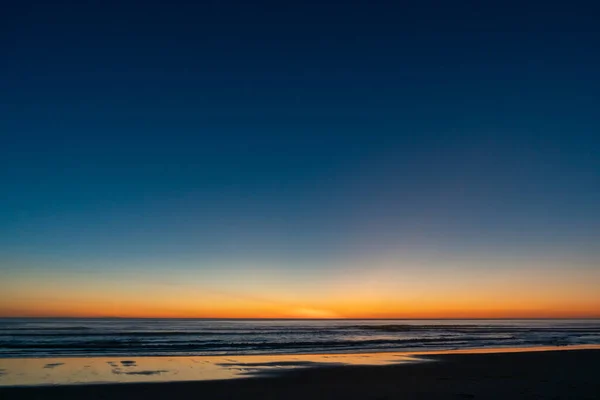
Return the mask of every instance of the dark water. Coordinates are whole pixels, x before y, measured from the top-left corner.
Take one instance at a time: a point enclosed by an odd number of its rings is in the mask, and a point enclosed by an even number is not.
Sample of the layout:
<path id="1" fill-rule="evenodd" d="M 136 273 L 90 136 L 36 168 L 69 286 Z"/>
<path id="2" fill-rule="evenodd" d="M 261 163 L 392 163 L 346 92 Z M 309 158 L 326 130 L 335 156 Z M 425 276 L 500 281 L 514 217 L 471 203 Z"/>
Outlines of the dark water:
<path id="1" fill-rule="evenodd" d="M 95 356 L 220 355 L 303 353 L 378 351 L 412 351 L 492 347 L 588 344 L 600 344 L 600 320 L 212 320 L 190 319 L 0 319 L 0 358 L 25 357 Z"/>

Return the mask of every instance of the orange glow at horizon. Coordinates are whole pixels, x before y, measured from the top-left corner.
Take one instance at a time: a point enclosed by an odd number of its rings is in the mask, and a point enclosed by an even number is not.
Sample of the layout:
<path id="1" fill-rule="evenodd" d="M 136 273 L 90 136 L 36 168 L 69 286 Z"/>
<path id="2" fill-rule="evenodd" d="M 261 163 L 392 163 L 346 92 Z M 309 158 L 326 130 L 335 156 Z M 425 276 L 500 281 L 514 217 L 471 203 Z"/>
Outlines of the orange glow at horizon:
<path id="1" fill-rule="evenodd" d="M 70 295 L 63 298 L 27 299 L 21 298 L 3 302 L 0 306 L 0 315 L 4 317 L 85 317 L 174 318 L 287 318 L 310 319 L 362 319 L 377 318 L 381 319 L 442 318 L 600 318 L 600 302 L 573 301 L 569 302 L 554 301 L 509 299 L 488 300 L 474 297 L 471 301 L 449 298 L 445 300 L 433 299 L 429 301 L 421 301 L 387 300 L 356 297 L 319 302 L 306 301 L 299 305 L 293 305 L 284 300 L 279 304 L 267 304 L 236 299 L 228 301 L 215 298 L 188 299 L 182 298 L 172 299 L 157 297 L 156 299 L 140 300 L 117 298 L 109 299 Z"/>
<path id="2" fill-rule="evenodd" d="M 600 318 L 600 271 L 587 265 L 576 265 L 572 268 L 560 268 L 551 264 L 536 265 L 530 262 L 489 263 L 483 272 L 478 263 L 469 264 L 446 261 L 445 268 L 430 269 L 413 267 L 410 263 L 399 264 L 358 262 L 340 269 L 333 267 L 327 270 L 315 271 L 269 268 L 242 269 L 231 267 L 202 272 L 189 268 L 183 268 L 175 275 L 163 270 L 142 275 L 119 271 L 92 274 L 69 271 L 58 272 L 54 269 L 37 274 L 23 273 L 15 269 L 0 282 L 0 317 L 118 317 L 211 318 L 297 318 L 301 319 L 362 318 Z"/>
<path id="3" fill-rule="evenodd" d="M 473 310 L 469 309 L 459 310 L 436 309 L 432 310 L 414 309 L 408 310 L 383 312 L 377 309 L 371 313 L 338 312 L 326 310 L 315 310 L 307 313 L 302 310 L 220 310 L 212 312 L 199 312 L 182 308 L 177 310 L 153 309 L 142 308 L 136 309 L 117 307 L 105 307 L 101 305 L 96 308 L 39 307 L 34 310 L 27 308 L 0 308 L 1 317 L 81 318 L 183 318 L 218 319 L 363 319 L 514 319 L 534 319 L 538 318 L 547 319 L 589 319 L 600 318 L 600 314 L 595 307 L 576 309 L 553 310 L 543 309 L 483 309 Z"/>

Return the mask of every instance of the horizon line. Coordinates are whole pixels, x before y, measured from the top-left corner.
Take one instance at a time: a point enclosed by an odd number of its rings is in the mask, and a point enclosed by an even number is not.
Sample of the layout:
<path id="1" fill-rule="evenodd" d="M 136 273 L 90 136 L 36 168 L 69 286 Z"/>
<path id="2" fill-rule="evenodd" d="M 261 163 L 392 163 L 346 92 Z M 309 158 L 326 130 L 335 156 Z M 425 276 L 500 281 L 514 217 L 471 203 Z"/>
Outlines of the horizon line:
<path id="1" fill-rule="evenodd" d="M 484 317 L 462 318 L 453 318 L 449 317 L 437 318 L 426 317 L 422 318 L 404 318 L 400 317 L 390 318 L 259 318 L 238 318 L 234 317 L 230 318 L 222 317 L 130 317 L 108 316 L 14 316 L 0 316 L 0 319 L 127 319 L 150 320 L 162 319 L 167 320 L 242 320 L 248 321 L 251 320 L 292 321 L 338 321 L 353 320 L 358 321 L 363 320 L 386 321 L 409 320 L 583 320 L 600 319 L 600 316 L 580 317 Z"/>

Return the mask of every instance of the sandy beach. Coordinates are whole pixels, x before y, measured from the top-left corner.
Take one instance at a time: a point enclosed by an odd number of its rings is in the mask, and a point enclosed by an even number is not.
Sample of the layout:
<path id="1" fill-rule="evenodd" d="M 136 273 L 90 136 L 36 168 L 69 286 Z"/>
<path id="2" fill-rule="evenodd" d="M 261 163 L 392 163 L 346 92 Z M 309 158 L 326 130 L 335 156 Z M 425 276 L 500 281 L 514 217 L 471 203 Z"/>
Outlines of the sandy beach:
<path id="1" fill-rule="evenodd" d="M 426 362 L 379 366 L 333 366 L 318 368 L 299 369 L 271 375 L 232 380 L 153 383 L 131 383 L 121 384 L 9 387 L 0 388 L 0 399 L 127 399 L 142 398 L 147 400 L 169 398 L 228 399 L 396 399 L 600 399 L 600 381 L 597 376 L 600 365 L 600 350 L 574 350 L 569 351 L 552 351 L 484 354 L 445 354 L 426 356 Z"/>

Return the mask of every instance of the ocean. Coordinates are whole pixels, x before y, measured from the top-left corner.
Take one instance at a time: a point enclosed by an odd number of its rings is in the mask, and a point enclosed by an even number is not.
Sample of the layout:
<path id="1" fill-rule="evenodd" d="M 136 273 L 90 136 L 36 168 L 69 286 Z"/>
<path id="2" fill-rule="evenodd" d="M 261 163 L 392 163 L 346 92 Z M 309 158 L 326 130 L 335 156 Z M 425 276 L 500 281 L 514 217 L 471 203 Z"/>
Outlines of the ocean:
<path id="1" fill-rule="evenodd" d="M 600 344 L 600 320 L 222 320 L 200 319 L 146 319 L 2 318 L 0 322 L 0 358 L 42 357 L 135 356 L 171 356 L 301 354 L 444 350 L 507 347 L 522 347 L 587 344 Z"/>

